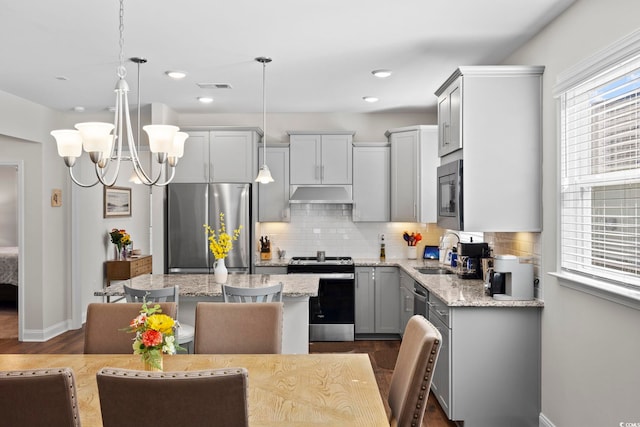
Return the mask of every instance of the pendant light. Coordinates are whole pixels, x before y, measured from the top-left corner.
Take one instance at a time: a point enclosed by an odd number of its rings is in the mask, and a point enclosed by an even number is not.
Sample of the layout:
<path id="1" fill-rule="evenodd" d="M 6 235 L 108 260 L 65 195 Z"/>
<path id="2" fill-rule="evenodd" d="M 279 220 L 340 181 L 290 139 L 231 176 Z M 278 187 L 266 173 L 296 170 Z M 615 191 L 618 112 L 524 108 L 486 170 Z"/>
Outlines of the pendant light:
<path id="1" fill-rule="evenodd" d="M 266 156 L 267 152 L 266 145 L 267 134 L 266 123 L 266 64 L 272 62 L 272 59 L 268 57 L 258 57 L 254 59 L 263 65 L 263 117 L 263 164 L 264 165 L 260 166 L 259 172 L 255 180 L 257 182 L 264 184 L 275 182 L 266 163 Z"/>

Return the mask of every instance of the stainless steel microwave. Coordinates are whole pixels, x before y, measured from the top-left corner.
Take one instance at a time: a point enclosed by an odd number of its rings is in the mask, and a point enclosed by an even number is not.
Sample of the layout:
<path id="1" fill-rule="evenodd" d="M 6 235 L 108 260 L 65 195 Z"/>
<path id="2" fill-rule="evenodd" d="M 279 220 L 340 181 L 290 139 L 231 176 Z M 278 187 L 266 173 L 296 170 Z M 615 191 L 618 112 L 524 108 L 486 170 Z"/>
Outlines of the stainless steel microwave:
<path id="1" fill-rule="evenodd" d="M 437 223 L 439 227 L 448 229 L 459 230 L 464 230 L 463 203 L 463 160 L 457 160 L 452 162 L 442 165 L 437 168 L 437 177 L 438 181 L 437 196 L 438 209 L 437 216 Z"/>

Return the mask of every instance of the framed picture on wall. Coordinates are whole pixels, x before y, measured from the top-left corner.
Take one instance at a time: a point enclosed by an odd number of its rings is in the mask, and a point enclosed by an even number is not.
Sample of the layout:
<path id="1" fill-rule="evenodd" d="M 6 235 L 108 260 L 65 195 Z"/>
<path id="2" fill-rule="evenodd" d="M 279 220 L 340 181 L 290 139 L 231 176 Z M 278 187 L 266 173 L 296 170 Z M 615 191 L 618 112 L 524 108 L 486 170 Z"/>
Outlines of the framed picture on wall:
<path id="1" fill-rule="evenodd" d="M 104 186 L 103 201 L 104 199 L 104 218 L 115 217 L 131 217 L 131 188 L 121 187 L 110 187 Z"/>

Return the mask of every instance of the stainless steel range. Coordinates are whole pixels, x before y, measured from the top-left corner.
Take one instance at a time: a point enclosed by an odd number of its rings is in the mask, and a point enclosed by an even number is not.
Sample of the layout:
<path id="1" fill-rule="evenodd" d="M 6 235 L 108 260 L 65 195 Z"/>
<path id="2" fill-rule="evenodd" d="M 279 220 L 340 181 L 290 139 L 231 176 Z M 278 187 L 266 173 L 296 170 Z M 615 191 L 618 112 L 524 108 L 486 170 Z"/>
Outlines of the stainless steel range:
<path id="1" fill-rule="evenodd" d="M 288 274 L 320 274 L 318 297 L 311 297 L 309 303 L 309 333 L 310 341 L 353 341 L 355 333 L 354 327 L 355 309 L 355 267 L 351 257 L 326 257 L 322 256 L 315 257 L 294 257 L 290 260 L 287 270 Z"/>

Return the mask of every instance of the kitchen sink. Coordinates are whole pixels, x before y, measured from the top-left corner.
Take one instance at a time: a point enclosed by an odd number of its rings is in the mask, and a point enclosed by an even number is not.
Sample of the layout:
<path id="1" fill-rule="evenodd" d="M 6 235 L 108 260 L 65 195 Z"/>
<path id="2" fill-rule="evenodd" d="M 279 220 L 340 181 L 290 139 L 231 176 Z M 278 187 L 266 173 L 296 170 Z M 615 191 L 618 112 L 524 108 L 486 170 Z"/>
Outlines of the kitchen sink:
<path id="1" fill-rule="evenodd" d="M 437 267 L 414 267 L 417 271 L 423 274 L 453 274 L 453 271 L 450 270 L 445 268 Z"/>

